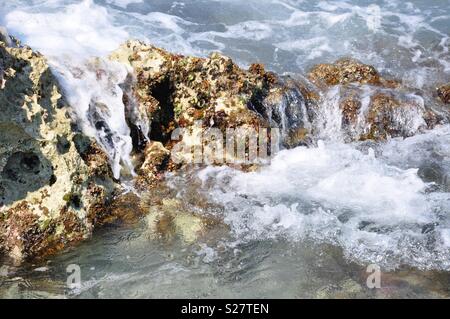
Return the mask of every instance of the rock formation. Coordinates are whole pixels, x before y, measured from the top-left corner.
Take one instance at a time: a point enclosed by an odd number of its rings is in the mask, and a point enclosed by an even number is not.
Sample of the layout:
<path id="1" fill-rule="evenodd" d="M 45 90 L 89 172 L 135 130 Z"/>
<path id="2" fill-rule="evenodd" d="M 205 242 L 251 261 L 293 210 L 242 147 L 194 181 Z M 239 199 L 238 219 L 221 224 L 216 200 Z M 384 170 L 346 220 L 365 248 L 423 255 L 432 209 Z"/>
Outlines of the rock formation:
<path id="1" fill-rule="evenodd" d="M 383 78 L 373 66 L 364 64 L 357 60 L 349 58 L 344 58 L 336 61 L 332 64 L 320 64 L 313 67 L 308 74 L 308 78 L 323 92 L 327 92 L 333 87 L 337 88 L 337 102 L 342 115 L 342 128 L 345 132 L 347 140 L 363 140 L 368 139 L 377 140 L 400 136 L 404 137 L 411 136 L 427 128 L 431 128 L 441 120 L 439 116 L 427 108 L 422 97 L 407 89 L 402 87 L 400 82 Z"/>
<path id="2" fill-rule="evenodd" d="M 152 144 L 145 149 L 143 162 L 137 170 L 141 177 L 138 181 L 151 183 L 159 171 L 169 168 L 173 169 L 179 167 L 170 160 L 170 153 L 175 143 L 170 137 L 175 128 L 183 128 L 189 133 L 179 137 L 186 149 L 203 148 L 203 153 L 207 152 L 208 145 L 195 138 L 196 133 L 207 134 L 214 128 L 225 136 L 227 128 L 238 128 L 243 136 L 250 130 L 258 132 L 261 127 L 269 127 L 269 121 L 258 112 L 264 99 L 276 84 L 277 78 L 273 73 L 265 71 L 262 65 L 252 65 L 248 71 L 242 70 L 229 58 L 216 53 L 207 58 L 186 57 L 169 53 L 163 50 L 138 41 L 129 41 L 112 54 L 110 59 L 124 63 L 129 66 L 135 78 L 132 97 L 127 96 L 126 104 L 135 103 L 141 118 L 146 118 L 151 122 L 149 139 L 160 144 Z M 135 145 L 139 149 L 142 131 L 134 135 Z M 190 156 L 190 152 L 180 152 L 179 156 Z M 188 140 L 187 135 L 195 137 Z"/>
<path id="3" fill-rule="evenodd" d="M 239 67 L 229 58 L 215 52 L 207 58 L 201 58 L 177 55 L 138 41 L 129 41 L 109 56 L 112 60 L 122 62 L 130 68 L 130 77 L 134 78 L 125 102 L 129 109 L 137 109 L 140 119 L 144 118 L 151 123 L 149 137 L 137 128 L 134 137 L 137 153 L 143 154 L 138 165 L 139 185 L 154 184 L 163 171 L 176 169 L 181 166 L 173 162 L 174 157 L 181 157 L 181 162 L 195 163 L 192 157 L 196 150 L 203 154 L 201 163 L 205 163 L 205 154 L 213 154 L 218 143 L 210 143 L 197 137 L 210 137 L 213 131 L 226 138 L 228 128 L 240 128 L 234 140 L 245 140 L 249 135 L 261 132 L 262 128 L 278 128 L 281 132 L 281 145 L 287 148 L 309 143 L 316 138 L 321 137 L 320 132 L 329 120 L 326 113 L 336 107 L 338 112 L 332 116 L 342 117 L 337 129 L 345 141 L 372 139 L 377 140 L 400 136 L 406 137 L 434 126 L 441 119 L 432 111 L 427 109 L 421 97 L 402 87 L 399 82 L 383 78 L 375 68 L 353 59 L 341 59 L 332 64 L 322 64 L 314 66 L 305 78 L 298 76 L 279 76 L 265 70 L 261 64 L 252 64 L 247 71 Z M 233 159 L 237 154 L 230 154 L 223 137 L 219 151 L 225 160 L 211 161 L 219 164 L 234 164 Z M 180 128 L 185 129 L 181 140 L 171 140 L 171 134 Z M 145 147 L 148 138 L 151 142 L 150 146 Z M 248 144 L 244 152 L 249 153 Z M 180 152 L 180 143 L 184 151 Z"/>
<path id="4" fill-rule="evenodd" d="M 0 249 L 18 262 L 36 256 L 41 256 L 63 248 L 71 243 L 77 242 L 90 236 L 94 227 L 106 212 L 106 205 L 117 185 L 112 180 L 107 157 L 96 143 L 77 131 L 69 116 L 68 107 L 56 80 L 50 70 L 45 58 L 28 47 L 10 46 L 5 32 L 0 45 L 0 69 L 1 77 L 0 100 L 1 109 L 0 116 Z"/>
<path id="5" fill-rule="evenodd" d="M 439 123 L 440 117 L 425 106 L 423 99 L 404 88 L 396 81 L 384 79 L 373 67 L 352 59 L 341 59 L 332 64 L 323 64 L 313 67 L 307 76 L 279 76 L 265 70 L 261 64 L 254 64 L 244 71 L 229 58 L 215 52 L 206 58 L 177 55 L 138 41 L 129 41 L 111 54 L 110 59 L 128 66 L 129 76 L 123 85 L 125 111 L 134 146 L 135 186 L 141 192 L 159 185 L 165 172 L 177 170 L 189 163 L 241 165 L 242 169 L 253 169 L 245 160 L 251 151 L 252 138 L 258 133 L 257 147 L 259 152 L 262 148 L 260 141 L 268 142 L 264 150 L 269 156 L 280 142 L 284 148 L 313 142 L 328 124 L 327 111 L 337 118 L 337 131 L 343 132 L 345 141 L 372 139 L 377 140 L 398 136 L 409 136 Z M 183 204 L 168 198 L 163 203 L 147 206 L 133 193 L 121 194 L 112 174 L 107 155 L 95 141 L 80 132 L 70 118 L 68 104 L 44 57 L 25 46 L 13 45 L 6 31 L 0 29 L 0 179 L 0 249 L 18 261 L 51 253 L 90 236 L 95 227 L 118 219 L 132 221 L 149 212 L 148 223 L 159 232 L 170 229 L 181 234 L 187 242 L 194 241 L 208 222 L 201 217 L 186 213 L 175 215 Z M 233 141 L 244 141 L 244 161 L 236 155 L 234 143 L 230 149 L 226 144 L 230 128 L 234 130 Z M 444 103 L 448 103 L 448 85 L 439 89 L 438 94 Z M 197 149 L 202 157 L 198 163 L 192 156 Z M 281 141 L 274 138 L 275 128 L 279 129 Z M 181 129 L 185 130 L 174 139 L 172 135 Z M 205 153 L 210 161 L 205 162 Z"/>

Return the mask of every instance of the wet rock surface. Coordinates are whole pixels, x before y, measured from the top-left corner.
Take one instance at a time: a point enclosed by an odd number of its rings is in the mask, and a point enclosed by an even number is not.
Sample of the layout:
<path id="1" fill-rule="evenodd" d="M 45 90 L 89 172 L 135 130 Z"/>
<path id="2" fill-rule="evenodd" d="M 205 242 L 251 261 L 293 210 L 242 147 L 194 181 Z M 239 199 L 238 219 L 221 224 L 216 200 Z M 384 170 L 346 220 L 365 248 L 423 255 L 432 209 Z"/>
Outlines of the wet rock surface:
<path id="1" fill-rule="evenodd" d="M 27 47 L 9 46 L 7 42 L 0 42 L 0 59 L 2 78 L 0 93 L 0 104 L 2 108 L 0 115 L 0 250 L 18 262 L 31 258 L 52 253 L 90 236 L 95 225 L 95 219 L 98 211 L 103 209 L 117 186 L 111 178 L 108 159 L 95 142 L 75 131 L 68 112 L 68 107 L 57 82 L 50 70 L 45 58 Z"/>
<path id="2" fill-rule="evenodd" d="M 219 128 L 223 134 L 228 127 L 250 127 L 256 129 L 263 125 L 268 126 L 267 121 L 255 110 L 262 99 L 268 92 L 276 79 L 275 75 L 265 71 L 261 65 L 253 65 L 249 71 L 242 70 L 227 57 L 217 54 L 213 54 L 208 58 L 186 57 L 172 54 L 158 48 L 136 41 L 129 41 L 111 55 L 111 59 L 128 64 L 132 69 L 136 79 L 133 89 L 141 117 L 147 118 L 151 121 L 150 140 L 160 142 L 167 148 L 171 148 L 171 134 L 175 128 L 186 128 L 190 130 L 195 130 L 196 121 L 201 121 L 201 130 L 206 131 L 211 128 Z M 188 145 L 192 141 L 183 140 L 184 144 Z"/>
<path id="3" fill-rule="evenodd" d="M 126 105 L 135 105 L 137 111 L 134 118 L 147 119 L 151 131 L 148 135 L 136 125 L 137 131 L 134 135 L 135 151 L 141 154 L 138 184 L 143 185 L 147 179 L 149 185 L 154 184 L 161 172 L 180 169 L 179 163 L 201 163 L 233 165 L 236 154 L 227 149 L 225 137 L 229 128 L 236 129 L 235 140 L 244 140 L 249 136 L 258 134 L 262 128 L 276 128 L 280 130 L 279 139 L 275 142 L 268 139 L 268 147 L 274 142 L 288 148 L 314 143 L 317 139 L 334 134 L 345 141 L 366 140 L 382 140 L 392 137 L 408 137 L 442 122 L 443 117 L 428 107 L 421 95 L 402 87 L 400 82 L 384 78 L 374 67 L 350 58 L 343 58 L 331 64 L 320 64 L 313 67 L 306 77 L 286 75 L 280 76 L 265 70 L 263 65 L 253 64 L 246 70 L 239 67 L 229 58 L 215 52 L 207 58 L 201 58 L 177 55 L 138 41 L 129 41 L 111 54 L 110 59 L 124 63 L 130 68 L 130 93 L 125 100 Z M 159 143 L 146 148 L 146 140 Z M 184 130 L 184 134 L 172 135 L 180 128 Z M 249 144 L 245 145 L 245 153 L 249 154 Z M 212 143 L 205 140 L 219 136 Z M 202 158 L 194 158 L 197 150 Z"/>
<path id="4" fill-rule="evenodd" d="M 344 141 L 365 140 L 384 140 L 390 137 L 407 137 L 432 128 L 436 125 L 443 123 L 448 116 L 436 111 L 429 104 L 425 97 L 426 93 L 404 87 L 399 80 L 384 78 L 374 67 L 351 58 L 342 58 L 330 64 L 320 64 L 312 67 L 307 76 L 310 81 L 317 85 L 318 90 L 322 92 L 322 99 L 318 104 L 317 114 L 323 112 L 324 98 L 332 106 L 328 108 L 337 112 L 337 116 L 341 115 L 343 121 L 338 125 L 344 133 Z"/>
<path id="5" fill-rule="evenodd" d="M 394 88 L 399 86 L 398 82 L 391 80 L 384 79 L 374 67 L 370 65 L 367 65 L 355 59 L 349 58 L 342 58 L 331 64 L 319 64 L 312 67 L 308 74 L 308 78 L 314 83 L 319 86 L 328 86 L 332 85 L 356 83 L 361 84 L 367 84 Z"/>

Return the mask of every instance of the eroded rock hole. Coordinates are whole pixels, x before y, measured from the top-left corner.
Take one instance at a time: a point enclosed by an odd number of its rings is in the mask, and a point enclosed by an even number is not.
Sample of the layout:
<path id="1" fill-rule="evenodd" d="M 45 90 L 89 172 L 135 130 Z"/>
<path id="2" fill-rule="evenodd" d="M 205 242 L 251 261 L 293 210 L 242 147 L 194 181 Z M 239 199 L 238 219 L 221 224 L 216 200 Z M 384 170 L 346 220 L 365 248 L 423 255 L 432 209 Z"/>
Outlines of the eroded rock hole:
<path id="1" fill-rule="evenodd" d="M 3 171 L 4 177 L 12 181 L 16 181 L 24 184 L 27 183 L 27 177 L 31 175 L 38 175 L 40 172 L 40 160 L 37 155 L 33 153 L 18 152 L 11 155 Z"/>
<path id="2" fill-rule="evenodd" d="M 173 89 L 171 86 L 170 79 L 165 79 L 151 88 L 151 93 L 154 98 L 158 101 L 160 106 L 160 110 L 156 113 L 153 119 L 151 124 L 150 139 L 154 141 L 158 141 L 164 144 L 170 140 L 172 131 L 171 125 L 174 120 L 174 108 L 172 99 Z"/>
<path id="3" fill-rule="evenodd" d="M 142 129 L 138 126 L 132 123 L 128 123 L 128 125 L 130 129 L 130 134 L 132 139 L 133 149 L 135 152 L 139 152 L 143 151 L 147 143 L 147 139 L 142 131 Z"/>
<path id="4" fill-rule="evenodd" d="M 5 202 L 9 203 L 24 198 L 28 192 L 32 192 L 44 186 L 54 184 L 56 180 L 51 163 L 43 156 L 30 151 L 31 152 L 17 152 L 12 154 L 8 159 L 1 174 L 0 181 L 3 188 L 3 192 L 2 197 Z"/>
<path id="5" fill-rule="evenodd" d="M 267 96 L 267 92 L 261 89 L 255 89 L 248 103 L 247 102 L 247 106 L 249 109 L 254 111 L 261 115 L 263 118 L 268 119 L 268 114 L 267 109 L 263 102 L 266 96 Z"/>

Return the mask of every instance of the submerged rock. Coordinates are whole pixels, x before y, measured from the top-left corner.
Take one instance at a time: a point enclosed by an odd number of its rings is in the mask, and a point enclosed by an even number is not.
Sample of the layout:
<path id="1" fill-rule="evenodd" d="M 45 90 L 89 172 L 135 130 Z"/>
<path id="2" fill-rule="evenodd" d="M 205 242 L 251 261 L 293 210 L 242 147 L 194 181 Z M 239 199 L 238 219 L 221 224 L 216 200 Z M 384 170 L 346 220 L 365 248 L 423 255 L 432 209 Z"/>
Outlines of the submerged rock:
<path id="1" fill-rule="evenodd" d="M 19 262 L 26 259 L 51 253 L 90 236 L 95 225 L 98 212 L 104 209 L 107 202 L 117 186 L 111 177 L 108 159 L 95 142 L 75 131 L 68 112 L 68 107 L 56 80 L 52 74 L 44 57 L 27 47 L 10 47 L 4 42 L 0 42 L 0 63 L 2 75 L 0 93 L 0 104 L 2 108 L 0 115 L 0 250 Z"/>
<path id="2" fill-rule="evenodd" d="M 194 243 L 204 229 L 202 218 L 189 213 L 185 212 L 182 205 L 179 201 L 172 199 L 164 199 L 160 206 L 152 206 L 150 213 L 146 218 L 147 224 L 151 233 L 151 237 L 155 236 L 159 238 L 168 240 L 177 235 L 181 237 L 186 243 Z"/>
<path id="3" fill-rule="evenodd" d="M 358 298 L 367 297 L 368 293 L 364 291 L 363 287 L 361 284 L 350 278 L 348 278 L 339 282 L 335 284 L 330 284 L 320 288 L 316 293 L 314 298 L 319 299 L 353 299 Z"/>
<path id="4" fill-rule="evenodd" d="M 199 238 L 206 235 L 209 230 L 216 229 L 222 229 L 226 226 L 216 218 L 203 214 L 195 213 L 193 208 L 180 200 L 175 198 L 163 198 L 160 203 L 150 206 L 149 212 L 145 219 L 149 230 L 149 238 L 161 239 L 167 241 L 171 241 L 177 238 L 181 239 L 184 243 L 189 244 L 197 242 Z"/>
<path id="5" fill-rule="evenodd" d="M 448 83 L 437 88 L 437 93 L 442 102 L 446 104 L 450 104 L 450 83 Z"/>

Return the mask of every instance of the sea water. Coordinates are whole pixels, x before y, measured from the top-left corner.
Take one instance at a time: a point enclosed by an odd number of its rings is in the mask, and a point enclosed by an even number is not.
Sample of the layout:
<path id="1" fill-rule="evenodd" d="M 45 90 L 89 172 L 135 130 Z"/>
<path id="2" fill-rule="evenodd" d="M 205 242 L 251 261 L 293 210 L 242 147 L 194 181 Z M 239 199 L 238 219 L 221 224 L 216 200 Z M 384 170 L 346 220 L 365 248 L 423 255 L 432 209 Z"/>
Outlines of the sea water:
<path id="1" fill-rule="evenodd" d="M 92 240 L 51 260 L 45 265 L 28 265 L 18 269 L 7 265 L 6 295 L 40 297 L 52 296 L 91 297 L 385 297 L 448 296 L 450 263 L 450 126 L 446 124 L 406 139 L 396 138 L 380 143 L 366 142 L 344 143 L 336 102 L 339 89 L 329 91 L 323 100 L 323 113 L 315 125 L 322 128 L 315 145 L 282 151 L 273 158 L 270 165 L 256 172 L 243 172 L 225 167 L 208 167 L 189 174 L 169 176 L 169 185 L 179 198 L 189 201 L 189 193 L 200 194 L 219 209 L 207 211 L 227 225 L 228 231 L 188 244 L 179 241 L 169 242 L 150 240 L 145 222 L 133 227 L 104 229 L 97 232 Z M 412 99 L 428 107 L 436 107 L 433 93 L 436 86 L 450 81 L 450 63 L 449 44 L 450 9 L 446 1 L 369 1 L 221 0 L 168 1 L 164 0 L 5 1 L 1 0 L 0 22 L 22 41 L 45 54 L 68 96 L 74 118 L 86 134 L 96 138 L 109 154 L 116 178 L 132 170 L 129 157 L 132 147 L 122 101 L 122 86 L 127 74 L 125 67 L 106 60 L 107 55 L 128 38 L 137 38 L 177 53 L 202 56 L 218 51 L 230 56 L 243 68 L 254 62 L 263 62 L 268 70 L 304 74 L 313 64 L 333 61 L 341 56 L 351 56 L 373 65 L 385 76 L 399 79 L 413 94 Z M 381 290 L 370 290 L 365 284 L 367 265 L 377 264 L 384 273 Z M 70 264 L 79 264 L 82 271 L 82 287 L 68 291 L 65 285 L 66 267 Z M 106 124 L 102 129 L 96 129 L 91 117 L 93 103 L 107 105 L 100 115 Z M 412 113 L 407 126 L 414 132 L 421 124 L 421 116 Z M 100 68 L 106 74 L 100 80 L 95 76 Z M 20 277 L 22 281 L 8 281 L 12 276 Z"/>

